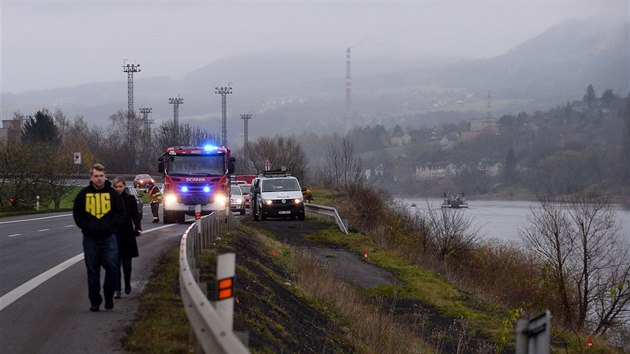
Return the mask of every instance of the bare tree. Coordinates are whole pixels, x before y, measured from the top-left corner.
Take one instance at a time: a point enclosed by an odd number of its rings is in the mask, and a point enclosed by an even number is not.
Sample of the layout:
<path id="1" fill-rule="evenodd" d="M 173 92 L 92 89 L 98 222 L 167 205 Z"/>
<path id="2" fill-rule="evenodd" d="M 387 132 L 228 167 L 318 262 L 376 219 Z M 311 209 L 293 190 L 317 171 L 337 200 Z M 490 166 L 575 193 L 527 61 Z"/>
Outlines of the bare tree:
<path id="1" fill-rule="evenodd" d="M 533 225 L 520 232 L 525 243 L 537 254 L 541 262 L 550 265 L 552 278 L 563 308 L 563 322 L 576 330 L 590 329 L 595 334 L 602 334 L 611 329 L 627 324 L 630 319 L 630 264 L 628 246 L 623 244 L 618 237 L 619 228 L 613 206 L 608 200 L 580 193 L 557 201 L 547 197 L 540 197 L 540 208 L 531 208 L 530 220 Z"/>
<path id="2" fill-rule="evenodd" d="M 249 161 L 256 171 L 263 171 L 265 161 L 268 160 L 272 163 L 272 168 L 275 169 L 285 167 L 295 176 L 302 181 L 307 163 L 306 156 L 300 144 L 293 138 L 286 138 L 281 136 L 277 136 L 273 138 L 268 138 L 264 137 L 257 140 L 255 143 L 248 143 Z"/>
<path id="3" fill-rule="evenodd" d="M 335 187 L 346 190 L 353 186 L 361 186 L 363 182 L 362 167 L 361 160 L 355 156 L 353 145 L 350 141 L 344 138 L 341 142 L 340 146 L 333 144 L 329 145 L 326 155 L 325 165 L 318 174 L 322 184 L 335 186 Z"/>
<path id="4" fill-rule="evenodd" d="M 436 248 L 439 257 L 443 260 L 452 255 L 456 255 L 471 250 L 479 242 L 480 236 L 480 228 L 473 225 L 473 220 L 471 216 L 465 213 L 464 209 L 454 208 L 443 208 L 437 209 L 429 207 L 426 216 L 427 228 L 431 245 Z"/>

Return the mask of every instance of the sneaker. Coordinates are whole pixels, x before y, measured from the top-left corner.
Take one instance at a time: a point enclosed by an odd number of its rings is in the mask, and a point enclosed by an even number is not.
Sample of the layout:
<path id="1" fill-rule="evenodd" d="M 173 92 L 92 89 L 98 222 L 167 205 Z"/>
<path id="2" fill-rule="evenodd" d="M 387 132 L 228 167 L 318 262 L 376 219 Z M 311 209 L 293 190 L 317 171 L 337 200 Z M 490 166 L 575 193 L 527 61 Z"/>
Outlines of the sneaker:
<path id="1" fill-rule="evenodd" d="M 90 306 L 89 310 L 92 312 L 98 312 L 99 310 L 99 305 L 94 305 L 96 306 Z"/>
<path id="2" fill-rule="evenodd" d="M 121 297 L 121 291 L 115 291 L 114 296 L 115 299 L 120 299 Z"/>
<path id="3" fill-rule="evenodd" d="M 105 301 L 105 309 L 110 310 L 114 308 L 114 304 L 113 299 L 110 299 Z"/>

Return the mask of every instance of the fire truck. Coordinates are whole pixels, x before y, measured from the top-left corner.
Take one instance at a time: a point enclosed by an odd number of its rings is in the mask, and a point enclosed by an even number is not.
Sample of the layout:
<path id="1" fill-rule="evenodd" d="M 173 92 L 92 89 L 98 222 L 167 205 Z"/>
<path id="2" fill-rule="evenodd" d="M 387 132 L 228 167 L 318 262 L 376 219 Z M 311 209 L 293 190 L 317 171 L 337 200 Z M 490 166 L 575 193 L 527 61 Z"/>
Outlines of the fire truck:
<path id="1" fill-rule="evenodd" d="M 183 146 L 169 147 L 159 159 L 158 171 L 164 175 L 163 200 L 163 220 L 165 224 L 184 221 L 186 215 L 195 215 L 195 208 L 199 205 L 201 209 L 201 214 L 206 215 L 218 210 L 224 209 L 229 206 L 229 190 L 228 186 L 230 174 L 234 172 L 234 158 L 230 156 L 230 150 L 226 147 L 210 145 L 203 146 Z"/>

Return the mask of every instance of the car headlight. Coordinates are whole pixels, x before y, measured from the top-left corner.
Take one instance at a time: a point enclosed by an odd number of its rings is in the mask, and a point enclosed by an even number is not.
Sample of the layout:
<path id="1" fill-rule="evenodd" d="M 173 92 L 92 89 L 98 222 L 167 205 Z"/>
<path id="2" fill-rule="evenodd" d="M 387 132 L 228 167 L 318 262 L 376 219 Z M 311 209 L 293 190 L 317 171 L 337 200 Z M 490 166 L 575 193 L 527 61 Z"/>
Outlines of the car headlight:
<path id="1" fill-rule="evenodd" d="M 272 204 L 272 200 L 265 200 L 264 203 L 268 205 L 271 205 Z"/>
<path id="2" fill-rule="evenodd" d="M 225 203 L 227 200 L 226 196 L 222 194 L 217 194 L 214 199 L 215 202 L 220 203 Z"/>
<path id="3" fill-rule="evenodd" d="M 241 198 L 237 198 L 236 201 L 237 205 L 238 204 L 242 203 L 242 199 Z"/>
<path id="4" fill-rule="evenodd" d="M 301 198 L 296 198 L 295 200 L 294 198 L 294 203 L 297 204 L 299 204 L 303 202 L 303 199 Z"/>
<path id="5" fill-rule="evenodd" d="M 173 194 L 169 194 L 165 196 L 164 199 L 165 204 L 172 204 L 176 203 L 177 199 L 177 196 Z"/>

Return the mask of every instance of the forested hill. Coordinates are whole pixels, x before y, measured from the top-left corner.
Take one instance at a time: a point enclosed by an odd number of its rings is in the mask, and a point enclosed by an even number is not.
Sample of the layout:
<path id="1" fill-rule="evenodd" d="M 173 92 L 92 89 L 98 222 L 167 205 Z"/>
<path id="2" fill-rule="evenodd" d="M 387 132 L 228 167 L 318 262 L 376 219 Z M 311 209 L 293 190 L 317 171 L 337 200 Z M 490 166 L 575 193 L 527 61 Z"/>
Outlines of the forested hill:
<path id="1" fill-rule="evenodd" d="M 465 191 L 470 194 L 505 197 L 518 196 L 533 197 L 539 192 L 555 194 L 586 190 L 608 193 L 616 198 L 623 196 L 630 201 L 630 107 L 630 96 L 624 98 L 607 89 L 599 95 L 590 84 L 582 99 L 567 102 L 549 110 L 505 115 L 490 120 L 494 124 L 473 132 L 470 120 L 455 124 L 445 124 L 439 127 L 414 129 L 397 126 L 389 130 L 380 125 L 353 130 L 351 135 L 354 151 L 361 160 L 369 182 L 397 194 L 439 196 L 446 190 Z M 327 152 L 326 147 L 336 143 L 341 137 L 316 138 L 313 134 L 297 137 L 311 154 L 312 162 L 322 161 Z M 480 119 L 474 124 L 485 123 Z"/>

